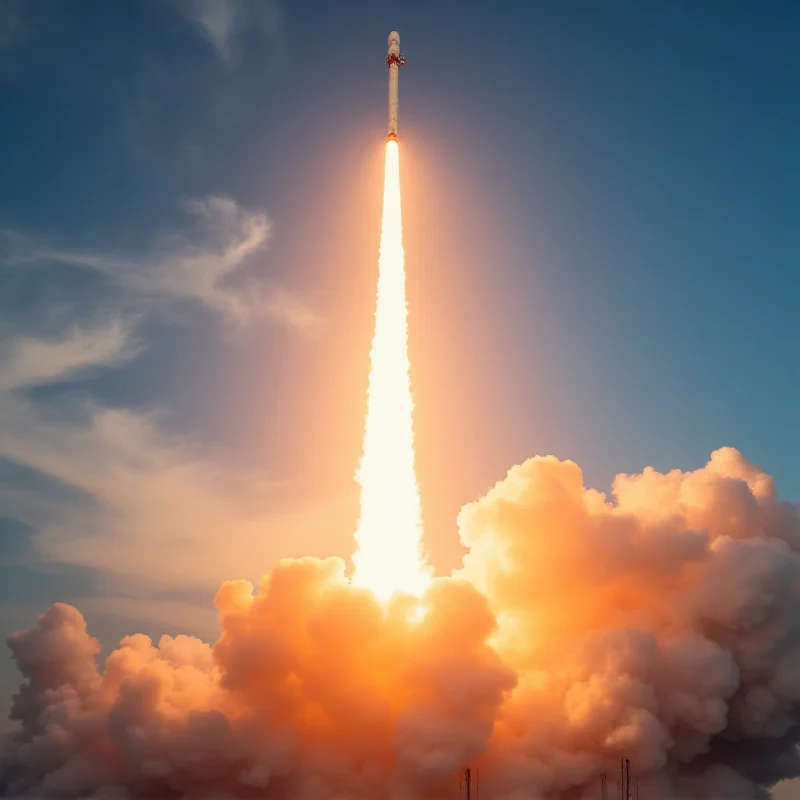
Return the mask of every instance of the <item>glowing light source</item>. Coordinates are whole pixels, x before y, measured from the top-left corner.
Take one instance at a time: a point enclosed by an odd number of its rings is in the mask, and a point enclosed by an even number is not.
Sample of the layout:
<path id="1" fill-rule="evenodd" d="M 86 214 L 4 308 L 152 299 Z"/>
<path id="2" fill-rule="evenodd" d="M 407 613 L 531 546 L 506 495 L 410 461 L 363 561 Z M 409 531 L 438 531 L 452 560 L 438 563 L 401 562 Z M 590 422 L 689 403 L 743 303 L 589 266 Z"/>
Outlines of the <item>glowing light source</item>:
<path id="1" fill-rule="evenodd" d="M 388 140 L 386 148 L 385 176 L 375 331 L 372 345 L 367 412 L 362 460 L 356 477 L 361 486 L 361 513 L 356 535 L 357 550 L 354 556 L 354 583 L 370 589 L 381 599 L 389 599 L 397 590 L 420 596 L 430 580 L 421 545 L 422 530 L 421 507 L 415 467 L 412 419 L 413 405 L 410 384 L 407 344 L 407 319 L 398 142 Z"/>

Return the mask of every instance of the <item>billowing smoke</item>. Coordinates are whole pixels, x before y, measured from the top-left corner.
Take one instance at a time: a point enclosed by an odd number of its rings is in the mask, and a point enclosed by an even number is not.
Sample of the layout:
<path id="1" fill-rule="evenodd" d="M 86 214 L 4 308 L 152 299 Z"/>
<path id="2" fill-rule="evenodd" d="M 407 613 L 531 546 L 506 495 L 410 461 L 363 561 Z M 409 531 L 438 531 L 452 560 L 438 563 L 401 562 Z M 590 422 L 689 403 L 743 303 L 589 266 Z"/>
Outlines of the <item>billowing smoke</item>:
<path id="1" fill-rule="evenodd" d="M 402 596 L 382 605 L 370 591 L 349 585 L 342 560 L 281 561 L 256 589 L 242 580 L 224 584 L 216 597 L 222 634 L 213 647 L 191 637 L 163 637 L 157 646 L 141 634 L 125 638 L 99 671 L 95 660 L 100 648 L 77 609 L 57 603 L 41 617 L 37 628 L 10 636 L 8 643 L 24 679 L 11 711 L 21 727 L 4 741 L 0 764 L 0 794 L 6 797 L 50 798 L 222 800 L 228 798 L 394 800 L 457 797 L 460 767 L 480 768 L 480 800 L 599 799 L 601 773 L 607 773 L 611 799 L 621 756 L 628 758 L 639 781 L 639 797 L 662 800 L 766 798 L 775 780 L 800 774 L 796 743 L 800 738 L 800 507 L 777 501 L 772 479 L 732 449 L 722 449 L 696 472 L 644 473 L 615 479 L 612 499 L 586 488 L 575 463 L 537 457 L 515 467 L 486 496 L 462 509 L 458 524 L 468 552 L 459 573 L 433 581 L 422 600 Z"/>

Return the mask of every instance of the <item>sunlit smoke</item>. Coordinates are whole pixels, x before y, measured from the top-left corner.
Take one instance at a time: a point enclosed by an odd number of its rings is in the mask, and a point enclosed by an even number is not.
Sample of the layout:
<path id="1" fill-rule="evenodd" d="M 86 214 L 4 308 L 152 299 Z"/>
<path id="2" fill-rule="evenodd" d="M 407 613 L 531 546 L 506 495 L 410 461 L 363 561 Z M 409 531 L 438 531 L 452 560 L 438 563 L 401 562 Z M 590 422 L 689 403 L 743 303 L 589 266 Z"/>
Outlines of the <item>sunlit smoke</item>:
<path id="1" fill-rule="evenodd" d="M 375 333 L 373 339 L 363 454 L 357 478 L 362 487 L 360 519 L 356 533 L 357 550 L 353 557 L 355 584 L 371 589 L 380 599 L 387 599 L 398 590 L 418 595 L 423 592 L 430 579 L 421 548 L 422 525 L 420 497 L 415 471 L 412 419 L 413 405 L 410 385 L 407 337 L 408 333 L 402 224 L 398 142 L 389 140 L 386 149 L 385 176 Z"/>
<path id="2" fill-rule="evenodd" d="M 608 776 L 607 798 L 620 797 L 619 759 L 628 758 L 643 800 L 770 800 L 769 785 L 800 772 L 800 506 L 778 501 L 773 480 L 734 449 L 718 449 L 700 470 L 617 476 L 610 497 L 586 487 L 578 464 L 551 457 L 535 457 L 517 466 L 458 516 L 461 540 L 468 551 L 458 574 L 433 579 L 420 599 L 401 593 L 386 602 L 348 580 L 343 559 L 287 559 L 276 563 L 256 588 L 244 580 L 224 583 L 216 597 L 221 633 L 213 646 L 188 636 L 127 636 L 98 669 L 100 647 L 77 608 L 56 603 L 32 629 L 9 636 L 8 643 L 23 680 L 11 707 L 18 729 L 0 740 L 0 797 L 27 800 L 442 800 L 458 798 L 459 772 L 465 765 L 479 770 L 481 800 L 600 800 L 601 775 Z"/>

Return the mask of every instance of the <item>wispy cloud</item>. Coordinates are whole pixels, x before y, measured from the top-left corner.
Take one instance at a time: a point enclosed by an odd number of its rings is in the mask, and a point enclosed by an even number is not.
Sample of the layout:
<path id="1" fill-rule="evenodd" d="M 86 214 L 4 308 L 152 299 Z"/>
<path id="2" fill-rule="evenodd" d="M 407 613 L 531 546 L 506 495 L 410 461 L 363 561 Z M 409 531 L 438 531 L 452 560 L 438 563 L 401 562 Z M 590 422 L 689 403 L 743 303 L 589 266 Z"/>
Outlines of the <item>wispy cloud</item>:
<path id="1" fill-rule="evenodd" d="M 76 374 L 92 366 L 119 364 L 129 357 L 135 344 L 126 325 L 119 323 L 75 331 L 59 340 L 13 339 L 0 355 L 0 457 L 33 470 L 77 491 L 74 500 L 37 506 L 36 519 L 29 519 L 29 511 L 36 506 L 20 487 L 3 495 L 4 512 L 38 527 L 34 540 L 39 553 L 49 561 L 91 567 L 164 586 L 212 586 L 225 577 L 244 575 L 253 578 L 277 558 L 328 549 L 331 553 L 346 548 L 349 538 L 347 520 L 353 515 L 355 496 L 296 507 L 287 503 L 282 482 L 227 466 L 213 453 L 205 453 L 190 439 L 169 435 L 159 423 L 158 414 L 105 407 L 90 400 L 72 397 L 69 417 L 54 412 L 51 404 L 42 405 L 25 390 Z"/>
<path id="2" fill-rule="evenodd" d="M 221 60 L 229 64 L 236 60 L 237 52 L 237 44 L 240 36 L 247 30 L 254 30 L 261 34 L 264 39 L 273 41 L 279 36 L 281 27 L 281 15 L 277 0 L 176 0 L 176 5 L 198 32 L 210 43 Z"/>
<path id="3" fill-rule="evenodd" d="M 36 555 L 45 562 L 84 567 L 117 577 L 117 602 L 135 614 L 135 604 L 148 599 L 148 587 L 212 587 L 230 576 L 256 577 L 278 558 L 316 551 L 338 552 L 347 548 L 356 495 L 310 502 L 304 487 L 290 486 L 270 475 L 230 465 L 222 453 L 190 436 L 171 433 L 159 406 L 151 409 L 104 405 L 75 382 L 101 369 L 121 368 L 147 346 L 145 319 L 185 302 L 203 308 L 237 329 L 265 319 L 311 335 L 319 330 L 320 319 L 296 292 L 273 282 L 267 284 L 260 265 L 271 238 L 272 222 L 261 212 L 247 210 L 228 197 L 214 196 L 187 202 L 186 209 L 196 223 L 191 235 L 173 232 L 160 235 L 146 254 L 129 255 L 69 248 L 14 231 L 0 232 L 0 266 L 31 278 L 57 264 L 68 264 L 100 279 L 102 303 L 86 318 L 88 304 L 47 305 L 28 317 L 9 313 L 0 338 L 0 459 L 36 479 L 0 482 L 0 504 L 4 513 L 32 527 Z M 146 613 L 169 618 L 175 609 L 152 602 Z M 71 383 L 65 394 L 58 385 Z"/>
<path id="4" fill-rule="evenodd" d="M 129 320 L 115 318 L 102 327 L 93 330 L 76 327 L 58 339 L 16 338 L 7 343 L 0 351 L 0 393 L 32 387 L 70 378 L 90 368 L 116 365 L 134 356 L 139 349 L 132 338 L 132 327 Z"/>
<path id="5" fill-rule="evenodd" d="M 263 282 L 246 281 L 239 271 L 256 255 L 263 252 L 269 243 L 272 227 L 269 218 L 263 213 L 244 209 L 229 197 L 211 196 L 201 200 L 193 199 L 186 204 L 187 211 L 200 222 L 196 241 L 178 233 L 163 238 L 167 243 L 148 256 L 127 257 L 106 253 L 64 249 L 28 239 L 9 231 L 5 237 L 5 264 L 22 264 L 53 262 L 68 264 L 102 274 L 124 291 L 123 302 L 135 305 L 142 300 L 171 302 L 190 301 L 205 307 L 236 326 L 248 325 L 258 320 L 269 320 L 288 325 L 308 335 L 317 334 L 321 323 L 319 316 L 295 291 L 273 284 L 265 287 Z"/>
<path id="6" fill-rule="evenodd" d="M 236 328 L 266 319 L 311 334 L 320 326 L 316 313 L 292 290 L 273 284 L 265 287 L 259 260 L 269 243 L 273 225 L 265 214 L 245 209 L 229 198 L 216 196 L 187 202 L 187 210 L 198 223 L 194 234 L 163 234 L 147 255 L 129 256 L 65 248 L 9 230 L 0 239 L 0 266 L 23 272 L 64 263 L 102 277 L 108 308 L 94 312 L 94 321 L 76 322 L 78 307 L 48 307 L 43 318 L 19 320 L 19 330 L 7 319 L 0 349 L 0 458 L 48 479 L 50 484 L 70 491 L 46 491 L 32 483 L 0 484 L 0 501 L 5 513 L 33 526 L 36 551 L 44 561 L 93 568 L 101 572 L 134 577 L 140 586 L 211 586 L 232 575 L 255 577 L 277 558 L 300 554 L 327 542 L 333 552 L 347 546 L 347 520 L 353 510 L 353 497 L 294 505 L 287 497 L 285 484 L 271 476 L 230 466 L 223 456 L 190 437 L 170 434 L 159 411 L 110 406 L 79 392 L 74 382 L 102 368 L 119 368 L 146 346 L 144 318 L 158 309 L 183 302 L 201 306 Z M 120 589 L 134 607 L 144 595 Z M 72 381 L 68 395 L 60 394 L 58 383 Z"/>

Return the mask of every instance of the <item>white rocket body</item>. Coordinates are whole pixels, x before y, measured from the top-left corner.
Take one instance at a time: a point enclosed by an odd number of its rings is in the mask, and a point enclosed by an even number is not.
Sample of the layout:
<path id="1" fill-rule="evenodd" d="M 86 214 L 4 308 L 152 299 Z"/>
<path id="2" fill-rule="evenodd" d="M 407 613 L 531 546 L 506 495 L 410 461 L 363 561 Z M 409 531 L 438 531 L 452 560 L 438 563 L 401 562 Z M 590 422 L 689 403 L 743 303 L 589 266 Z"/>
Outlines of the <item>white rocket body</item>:
<path id="1" fill-rule="evenodd" d="M 388 138 L 397 140 L 398 112 L 398 88 L 399 68 L 403 62 L 400 52 L 400 40 L 398 31 L 393 31 L 389 34 L 388 43 L 387 62 L 389 66 L 389 87 L 388 110 Z"/>

